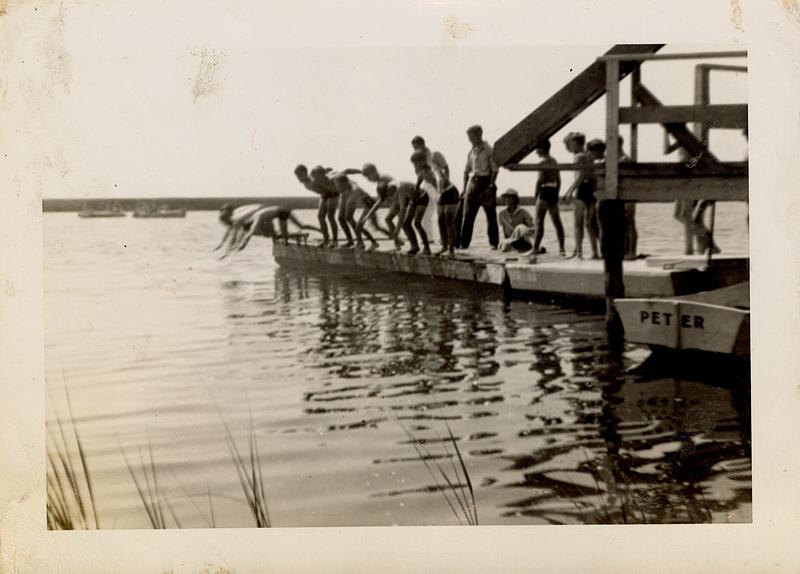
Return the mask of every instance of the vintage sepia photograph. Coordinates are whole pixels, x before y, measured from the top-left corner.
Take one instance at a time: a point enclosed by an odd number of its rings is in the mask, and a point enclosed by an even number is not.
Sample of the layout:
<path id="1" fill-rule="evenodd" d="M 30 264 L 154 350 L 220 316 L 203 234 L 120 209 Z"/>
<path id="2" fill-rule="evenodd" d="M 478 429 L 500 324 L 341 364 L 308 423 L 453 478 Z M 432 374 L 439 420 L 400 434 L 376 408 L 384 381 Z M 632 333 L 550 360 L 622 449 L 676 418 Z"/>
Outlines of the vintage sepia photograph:
<path id="1" fill-rule="evenodd" d="M 425 572 L 692 573 L 795 572 L 797 527 L 800 292 L 798 209 L 800 118 L 800 4 L 794 0 L 534 1 L 419 0 L 372 4 L 361 0 L 113 0 L 0 0 L 0 470 L 0 572 L 205 574 Z"/>
<path id="2" fill-rule="evenodd" d="M 99 59 L 89 38 L 76 39 L 66 117 L 82 159 L 43 199 L 48 529 L 89 529 L 335 526 L 727 523 L 751 521 L 747 53 L 741 46 L 638 44 L 509 48 L 274 49 L 252 53 L 160 53 L 152 58 L 113 46 Z M 529 70 L 501 83 L 497 60 Z"/>

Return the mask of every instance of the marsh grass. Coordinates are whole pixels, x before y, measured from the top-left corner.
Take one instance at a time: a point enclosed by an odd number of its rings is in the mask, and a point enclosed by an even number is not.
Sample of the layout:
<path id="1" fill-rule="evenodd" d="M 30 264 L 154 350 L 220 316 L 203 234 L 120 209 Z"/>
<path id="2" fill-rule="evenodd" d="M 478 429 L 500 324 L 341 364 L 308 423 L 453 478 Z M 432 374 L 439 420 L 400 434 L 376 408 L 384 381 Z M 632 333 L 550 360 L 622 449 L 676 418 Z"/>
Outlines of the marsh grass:
<path id="1" fill-rule="evenodd" d="M 47 427 L 46 513 L 48 530 L 101 529 L 95 502 L 95 493 L 86 454 L 72 409 L 69 393 L 65 386 L 68 415 L 64 418 L 51 401 L 56 428 Z M 134 452 L 123 447 L 117 436 L 117 445 L 148 521 L 153 529 L 183 528 L 182 520 L 172 505 L 170 497 L 165 495 L 161 473 L 153 452 L 152 443 L 148 432 L 145 451 L 141 448 Z M 243 453 L 239 449 L 228 424 L 215 404 L 224 428 L 226 441 L 246 503 L 258 528 L 271 527 L 271 519 L 268 508 L 260 454 L 252 416 L 250 412 L 247 450 Z M 185 497 L 209 527 L 217 527 L 210 482 L 206 479 L 207 516 L 173 474 L 173 479 Z"/>
<path id="2" fill-rule="evenodd" d="M 437 434 L 443 447 L 444 455 L 434 455 L 427 449 L 425 440 L 415 437 L 398 419 L 398 423 L 406 434 L 418 457 L 423 464 L 433 480 L 437 490 L 441 493 L 460 525 L 468 525 L 475 526 L 479 524 L 477 509 L 472 482 L 456 440 L 448 423 L 445 424 L 449 435 L 443 439 Z M 449 471 L 445 464 L 440 463 L 438 459 L 447 459 L 451 465 Z M 448 448 L 448 443 L 452 446 L 453 452 Z"/>
<path id="3" fill-rule="evenodd" d="M 151 525 L 155 529 L 165 529 L 169 527 L 165 517 L 168 512 L 177 528 L 183 528 L 168 498 L 163 495 L 159 487 L 157 468 L 153 454 L 151 441 L 148 433 L 147 440 L 147 450 L 149 459 L 146 463 L 141 450 L 138 451 L 140 466 L 137 474 L 134 469 L 123 447 L 118 445 L 127 469 L 134 483 L 138 495 Z"/>
<path id="4" fill-rule="evenodd" d="M 218 405 L 214 402 L 223 425 L 228 449 L 235 467 L 241 488 L 254 520 L 258 528 L 271 528 L 271 522 L 266 497 L 259 452 L 252 415 L 252 411 L 249 413 L 248 452 L 244 455 L 240 452 L 229 426 L 222 415 Z"/>
<path id="5" fill-rule="evenodd" d="M 99 529 L 100 525 L 97 513 L 91 475 L 77 425 L 74 418 L 69 393 L 65 385 L 68 420 L 64 421 L 55 406 L 51 402 L 56 423 L 57 433 L 47 429 L 49 439 L 46 448 L 46 455 L 49 463 L 46 473 L 46 513 L 48 529 L 59 530 L 90 529 Z M 77 459 L 71 454 L 75 449 L 78 454 Z M 70 428 L 71 433 L 64 428 Z"/>

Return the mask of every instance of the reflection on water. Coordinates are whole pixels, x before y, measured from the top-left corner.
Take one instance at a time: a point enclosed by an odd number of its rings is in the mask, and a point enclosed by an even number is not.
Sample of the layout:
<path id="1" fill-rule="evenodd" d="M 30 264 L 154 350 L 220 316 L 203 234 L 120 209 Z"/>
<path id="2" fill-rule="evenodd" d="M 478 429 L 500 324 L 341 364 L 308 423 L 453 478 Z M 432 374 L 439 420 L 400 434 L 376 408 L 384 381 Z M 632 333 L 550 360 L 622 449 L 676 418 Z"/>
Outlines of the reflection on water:
<path id="1" fill-rule="evenodd" d="M 417 524 L 458 524 L 426 462 L 438 461 L 450 477 L 457 475 L 457 458 L 447 435 L 451 429 L 473 486 L 480 524 L 723 522 L 750 520 L 749 374 L 721 364 L 703 370 L 654 362 L 645 349 L 629 346 L 620 357 L 607 348 L 602 314 L 525 301 L 505 301 L 498 291 L 457 283 L 363 273 L 332 274 L 278 268 L 268 255 L 268 242 L 221 263 L 207 254 L 217 231 L 207 220 L 189 217 L 184 224 L 193 232 L 178 234 L 162 223 L 157 229 L 173 242 L 153 246 L 130 221 L 119 224 L 109 236 L 75 239 L 74 222 L 62 218 L 46 240 L 47 389 L 52 404 L 62 404 L 62 386 L 68 386 L 94 476 L 102 527 L 147 527 L 146 517 L 120 452 L 151 448 L 158 465 L 162 489 L 185 526 L 208 526 L 210 500 L 217 526 L 252 526 L 224 436 L 222 420 L 246 453 L 249 428 L 258 441 L 272 524 L 276 526 Z M 107 259 L 108 244 L 118 240 L 127 246 Z M 405 429 L 431 456 L 422 461 Z M 48 428 L 55 430 L 53 410 L 48 406 Z M 80 276 L 91 269 L 91 289 Z"/>
<path id="2" fill-rule="evenodd" d="M 320 314 L 319 343 L 308 350 L 329 360 L 322 364 L 343 380 L 338 387 L 327 382 L 305 396 L 310 416 L 339 412 L 343 422 L 326 427 L 330 431 L 390 426 L 393 419 L 413 423 L 411 428 L 429 444 L 442 442 L 444 419 L 460 432 L 458 440 L 468 446 L 470 475 L 480 478 L 480 511 L 490 522 L 523 517 L 553 523 L 598 522 L 705 522 L 749 503 L 749 379 L 731 372 L 706 373 L 704 380 L 676 379 L 661 367 L 660 374 L 628 371 L 636 362 L 628 357 L 609 357 L 600 316 L 522 302 L 505 303 L 496 292 L 477 293 L 469 298 L 454 297 L 455 284 L 422 285 L 382 283 L 367 276 L 329 278 L 279 269 L 276 274 L 276 295 L 287 305 L 282 312 L 289 317 L 293 300 L 302 301 L 318 293 Z M 376 497 L 409 496 L 438 490 L 432 482 L 371 494 Z M 420 465 L 420 460 L 409 447 L 407 457 L 374 459 L 374 465 Z M 486 508 L 484 501 L 503 500 L 496 508 Z M 397 444 L 409 444 L 404 435 L 397 433 Z"/>

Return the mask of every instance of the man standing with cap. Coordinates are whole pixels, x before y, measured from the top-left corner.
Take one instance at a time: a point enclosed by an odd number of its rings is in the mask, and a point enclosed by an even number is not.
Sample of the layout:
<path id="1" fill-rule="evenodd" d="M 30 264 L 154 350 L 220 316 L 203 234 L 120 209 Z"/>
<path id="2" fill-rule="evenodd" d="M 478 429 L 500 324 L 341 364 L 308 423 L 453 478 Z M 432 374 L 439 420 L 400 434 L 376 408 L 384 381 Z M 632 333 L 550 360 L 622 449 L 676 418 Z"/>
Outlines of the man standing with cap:
<path id="1" fill-rule="evenodd" d="M 510 188 L 501 195 L 505 200 L 507 207 L 499 213 L 498 217 L 506 239 L 500 245 L 501 251 L 506 252 L 513 249 L 522 252 L 530 251 L 532 247 L 530 240 L 534 234 L 534 222 L 530 213 L 525 209 L 519 207 L 520 200 L 518 191 Z"/>
<path id="2" fill-rule="evenodd" d="M 461 235 L 461 247 L 466 248 L 470 246 L 475 218 L 481 205 L 487 217 L 489 242 L 493 249 L 498 248 L 499 238 L 496 210 L 496 193 L 497 189 L 495 183 L 499 169 L 493 159 L 493 149 L 483 138 L 483 131 L 480 125 L 473 125 L 466 132 L 472 147 L 469 153 L 464 175 L 465 198 L 464 203 L 464 216 Z"/>

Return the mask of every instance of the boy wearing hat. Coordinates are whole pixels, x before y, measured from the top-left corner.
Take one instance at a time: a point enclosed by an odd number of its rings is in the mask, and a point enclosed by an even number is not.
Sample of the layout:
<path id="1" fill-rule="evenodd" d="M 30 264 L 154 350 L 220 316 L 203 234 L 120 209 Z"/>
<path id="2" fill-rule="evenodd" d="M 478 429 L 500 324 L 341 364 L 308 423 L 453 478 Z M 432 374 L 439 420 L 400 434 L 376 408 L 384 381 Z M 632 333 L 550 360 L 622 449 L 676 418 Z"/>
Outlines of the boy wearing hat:
<path id="1" fill-rule="evenodd" d="M 531 214 L 523 208 L 519 207 L 520 199 L 517 190 L 509 188 L 501 195 L 505 200 L 507 207 L 499 213 L 498 218 L 504 234 L 505 240 L 500 243 L 500 251 L 507 252 L 513 249 L 522 252 L 530 251 L 532 247 L 530 240 L 534 232 L 534 223 Z"/>

